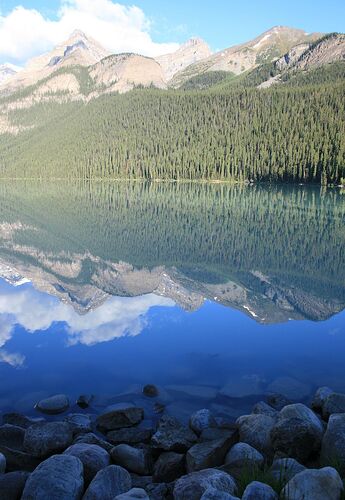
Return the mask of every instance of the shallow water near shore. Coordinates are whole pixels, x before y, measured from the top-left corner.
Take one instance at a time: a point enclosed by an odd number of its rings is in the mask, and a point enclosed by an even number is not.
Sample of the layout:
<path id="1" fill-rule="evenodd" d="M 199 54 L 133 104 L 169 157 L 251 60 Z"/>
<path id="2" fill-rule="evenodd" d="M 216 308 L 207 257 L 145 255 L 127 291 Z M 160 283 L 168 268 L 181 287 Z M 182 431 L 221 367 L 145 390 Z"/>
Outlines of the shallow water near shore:
<path id="1" fill-rule="evenodd" d="M 167 412 L 184 420 L 195 410 L 205 407 L 232 419 L 247 412 L 253 404 L 270 393 L 283 393 L 291 401 L 307 401 L 318 386 L 327 385 L 345 392 L 345 196 L 341 191 L 299 186 L 249 186 L 106 182 L 86 183 L 5 181 L 0 185 L 0 410 L 33 413 L 37 400 L 58 393 L 66 393 L 73 402 L 82 392 L 95 394 L 92 406 L 95 413 L 116 402 L 131 401 L 153 412 L 155 400 L 149 400 L 140 394 L 144 384 L 151 383 L 160 387 L 159 402 L 165 405 Z"/>

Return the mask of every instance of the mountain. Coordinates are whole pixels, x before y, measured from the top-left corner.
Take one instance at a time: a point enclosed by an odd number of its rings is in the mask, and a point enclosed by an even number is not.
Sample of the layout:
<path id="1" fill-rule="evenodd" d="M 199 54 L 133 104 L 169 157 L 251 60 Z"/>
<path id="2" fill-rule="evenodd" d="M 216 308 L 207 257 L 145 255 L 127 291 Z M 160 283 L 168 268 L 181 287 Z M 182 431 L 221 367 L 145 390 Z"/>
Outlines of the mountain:
<path id="1" fill-rule="evenodd" d="M 175 52 L 157 57 L 156 59 L 161 66 L 163 70 L 164 75 L 167 82 L 171 80 L 175 74 L 183 70 L 192 64 L 196 63 L 205 59 L 211 55 L 211 51 L 206 42 L 199 38 L 192 38 L 185 43 Z"/>
<path id="2" fill-rule="evenodd" d="M 282 56 L 292 48 L 298 44 L 305 42 L 312 42 L 318 39 L 322 35 L 318 33 L 313 33 L 309 34 L 302 30 L 281 26 L 276 26 L 250 41 L 220 51 L 197 63 L 193 64 L 176 74 L 171 83 L 174 87 L 178 87 L 184 82 L 190 78 L 203 73 L 212 71 L 224 71 L 229 72 L 235 75 L 239 75 L 261 64 L 277 59 Z"/>
<path id="3" fill-rule="evenodd" d="M 18 73 L 21 69 L 20 67 L 7 63 L 6 64 L 0 65 L 0 85 L 4 82 Z"/>

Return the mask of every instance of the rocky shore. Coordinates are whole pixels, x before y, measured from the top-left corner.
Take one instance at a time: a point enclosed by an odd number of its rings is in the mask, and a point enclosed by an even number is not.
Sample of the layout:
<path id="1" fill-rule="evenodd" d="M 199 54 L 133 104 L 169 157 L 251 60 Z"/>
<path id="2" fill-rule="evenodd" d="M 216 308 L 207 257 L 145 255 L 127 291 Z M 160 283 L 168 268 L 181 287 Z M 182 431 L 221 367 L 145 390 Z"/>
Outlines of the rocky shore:
<path id="1" fill-rule="evenodd" d="M 159 404 L 159 389 L 154 386 L 146 386 L 143 391 L 146 397 L 154 400 L 159 416 L 155 421 L 144 409 L 129 403 L 117 404 L 107 408 L 100 414 L 93 414 L 90 407 L 91 397 L 86 395 L 79 397 L 77 403 L 81 412 L 68 414 L 70 403 L 66 395 L 57 395 L 38 402 L 36 406 L 37 417 L 31 418 L 18 413 L 3 414 L 0 429 L 0 500 L 128 500 L 132 499 L 217 500 L 239 499 L 246 500 L 339 500 L 344 498 L 345 458 L 345 394 L 336 393 L 326 387 L 318 389 L 310 406 L 300 403 L 290 403 L 283 395 L 275 394 L 256 404 L 249 415 L 242 416 L 234 422 L 213 414 L 207 409 L 201 409 L 190 416 L 189 425 L 185 425 L 164 412 L 164 406 Z"/>

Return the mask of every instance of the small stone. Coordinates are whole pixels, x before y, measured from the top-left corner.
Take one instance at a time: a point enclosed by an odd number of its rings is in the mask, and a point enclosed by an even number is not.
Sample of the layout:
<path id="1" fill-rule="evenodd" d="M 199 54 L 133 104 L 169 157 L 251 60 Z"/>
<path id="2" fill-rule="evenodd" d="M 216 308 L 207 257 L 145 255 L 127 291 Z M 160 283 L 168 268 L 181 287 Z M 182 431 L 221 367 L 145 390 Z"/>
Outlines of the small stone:
<path id="1" fill-rule="evenodd" d="M 101 430 L 106 432 L 119 429 L 126 427 L 130 427 L 134 426 L 138 424 L 143 420 L 144 414 L 144 410 L 141 408 L 129 406 L 121 408 L 112 410 L 101 415 L 97 419 L 97 425 Z"/>
<path id="2" fill-rule="evenodd" d="M 115 445 L 120 444 L 132 444 L 145 443 L 149 442 L 152 436 L 152 429 L 143 429 L 134 427 L 132 428 L 128 428 L 111 431 L 107 434 L 107 438 L 109 442 Z"/>
<path id="3" fill-rule="evenodd" d="M 230 475 L 222 471 L 214 469 L 207 469 L 200 471 L 191 473 L 182 477 L 176 481 L 174 488 L 174 500 L 199 500 L 210 486 L 214 487 L 216 490 L 234 495 L 236 491 L 236 483 Z"/>
<path id="4" fill-rule="evenodd" d="M 251 446 L 246 443 L 241 443 L 241 442 L 234 445 L 227 454 L 225 458 L 225 464 L 231 469 L 241 469 L 245 467 L 248 468 L 248 467 L 256 469 L 262 467 L 264 463 L 264 458 L 262 454 Z"/>
<path id="5" fill-rule="evenodd" d="M 239 440 L 250 445 L 264 455 L 271 455 L 272 453 L 271 432 L 275 424 L 275 419 L 269 416 L 261 414 L 253 414 L 238 418 L 236 422 L 239 427 Z"/>
<path id="6" fill-rule="evenodd" d="M 0 454 L 0 474 L 4 474 L 6 470 L 6 458 L 1 452 Z"/>
<path id="7" fill-rule="evenodd" d="M 306 468 L 294 459 L 290 458 L 283 458 L 281 459 L 275 459 L 270 469 L 270 474 L 281 484 L 285 484 L 297 474 Z"/>
<path id="8" fill-rule="evenodd" d="M 323 428 L 322 424 L 316 415 L 306 406 L 298 403 L 284 407 L 279 414 L 271 433 L 272 444 L 275 451 L 284 453 L 287 456 L 295 459 L 303 463 L 309 459 L 312 455 L 320 450 L 323 433 Z"/>
<path id="9" fill-rule="evenodd" d="M 70 426 L 65 422 L 45 422 L 36 424 L 26 429 L 24 440 L 24 448 L 26 452 L 38 457 L 46 457 L 55 453 L 62 452 L 72 443 L 73 437 Z"/>
<path id="10" fill-rule="evenodd" d="M 242 500 L 278 500 L 278 495 L 269 485 L 256 481 L 251 482 L 246 488 L 242 497 Z"/>
<path id="11" fill-rule="evenodd" d="M 19 450 L 23 450 L 23 446 L 25 431 L 23 428 L 14 425 L 6 424 L 0 427 L 0 446 L 10 447 L 10 448 Z"/>
<path id="12" fill-rule="evenodd" d="M 160 419 L 157 432 L 152 437 L 151 443 L 153 447 L 167 451 L 175 451 L 181 453 L 185 452 L 197 441 L 197 437 L 192 430 L 182 425 L 173 417 L 164 416 Z"/>
<path id="13" fill-rule="evenodd" d="M 286 485 L 282 492 L 282 498 L 290 500 L 340 500 L 343 491 L 344 491 L 342 481 L 338 473 L 334 468 L 327 467 L 322 469 L 307 469 L 294 476 Z"/>
<path id="14" fill-rule="evenodd" d="M 130 500 L 141 499 L 145 499 L 149 500 L 149 497 L 144 489 L 138 488 L 133 488 L 127 492 L 119 495 L 115 497 L 115 500 Z"/>
<path id="15" fill-rule="evenodd" d="M 8 424 L 16 426 L 25 429 L 36 423 L 42 422 L 45 420 L 42 418 L 30 418 L 18 413 L 8 413 L 3 415 L 3 424 Z"/>
<path id="16" fill-rule="evenodd" d="M 180 477 L 185 474 L 185 455 L 172 452 L 165 452 L 160 455 L 154 466 L 153 473 L 153 478 L 152 478 L 154 482 L 160 482 L 169 483 L 174 481 Z"/>
<path id="17" fill-rule="evenodd" d="M 143 389 L 143 393 L 145 396 L 153 398 L 158 396 L 159 394 L 158 388 L 154 385 L 148 384 L 149 385 L 145 385 Z"/>
<path id="18" fill-rule="evenodd" d="M 89 415 L 81 414 L 70 414 L 70 415 L 65 416 L 64 421 L 68 423 L 72 429 L 73 435 L 75 435 L 83 433 L 88 433 L 92 431 L 92 423 L 91 418 Z"/>
<path id="19" fill-rule="evenodd" d="M 91 444 L 97 445 L 104 449 L 105 449 L 109 454 L 113 447 L 109 442 L 108 442 L 100 438 L 96 435 L 93 433 L 86 433 L 88 434 L 83 434 L 77 435 L 75 439 L 74 440 L 74 444 L 80 443 Z"/>
<path id="20" fill-rule="evenodd" d="M 110 465 L 110 455 L 102 448 L 96 445 L 91 444 L 79 443 L 71 446 L 64 451 L 64 454 L 74 456 L 80 459 L 83 465 L 84 469 L 84 479 L 86 484 L 89 484 L 98 472 L 106 467 Z"/>
<path id="21" fill-rule="evenodd" d="M 69 405 L 69 400 L 66 395 L 60 394 L 61 395 L 56 395 L 46 399 L 41 400 L 37 403 L 35 408 L 43 413 L 50 415 L 54 415 L 62 413 L 68 409 Z"/>
<path id="22" fill-rule="evenodd" d="M 29 477 L 26 482 L 23 494 L 21 500 L 80 500 L 84 489 L 83 470 L 83 466 L 80 460 L 76 457 L 64 455 L 55 455 L 42 462 Z"/>
<path id="23" fill-rule="evenodd" d="M 345 394 L 335 393 L 333 393 L 328 396 L 324 402 L 322 410 L 323 417 L 326 421 L 333 414 L 341 413 L 345 413 Z"/>
<path id="24" fill-rule="evenodd" d="M 334 414 L 330 416 L 326 431 L 323 437 L 321 449 L 321 460 L 324 464 L 331 463 L 335 459 L 337 460 L 339 469 L 345 474 L 345 414 Z"/>
<path id="25" fill-rule="evenodd" d="M 201 409 L 196 412 L 191 416 L 189 424 L 191 429 L 199 436 L 203 430 L 207 428 L 213 427 L 217 427 L 217 423 L 215 419 L 210 410 L 206 409 Z"/>
<path id="26" fill-rule="evenodd" d="M 319 388 L 318 388 L 312 401 L 311 406 L 314 410 L 321 411 L 326 400 L 328 396 L 334 392 L 333 390 L 328 387 L 321 387 Z"/>
<path id="27" fill-rule="evenodd" d="M 83 394 L 84 395 L 80 395 L 77 400 L 76 403 L 80 408 L 85 409 L 89 407 L 92 401 L 93 397 L 93 395 Z"/>
<path id="28" fill-rule="evenodd" d="M 151 474 L 152 470 L 152 457 L 150 451 L 146 449 L 135 448 L 125 444 L 121 444 L 114 447 L 111 452 L 111 457 L 114 463 L 123 467 L 132 472 L 143 475 L 147 475 Z"/>
<path id="29" fill-rule="evenodd" d="M 259 401 L 261 402 L 256 403 L 252 409 L 252 414 L 260 414 L 272 417 L 272 418 L 276 418 L 277 414 L 278 416 L 278 411 L 263 401 Z"/>
<path id="30" fill-rule="evenodd" d="M 217 490 L 217 489 L 211 486 L 210 486 L 201 497 L 201 500 L 241 500 L 237 497 L 234 497 L 234 496 L 228 493 L 221 491 Z"/>
<path id="31" fill-rule="evenodd" d="M 192 472 L 210 468 L 220 466 L 224 463 L 225 457 L 230 448 L 234 443 L 231 438 L 225 438 L 215 441 L 206 441 L 195 445 L 189 449 L 186 456 L 187 472 Z"/>
<path id="32" fill-rule="evenodd" d="M 18 500 L 21 498 L 29 473 L 22 471 L 18 471 L 14 472 L 10 472 L 5 474 L 0 475 L 0 500 Z"/>
<path id="33" fill-rule="evenodd" d="M 111 465 L 99 471 L 87 489 L 82 500 L 114 500 L 115 497 L 130 490 L 132 486 L 131 478 L 128 472 L 123 468 L 115 465 Z"/>

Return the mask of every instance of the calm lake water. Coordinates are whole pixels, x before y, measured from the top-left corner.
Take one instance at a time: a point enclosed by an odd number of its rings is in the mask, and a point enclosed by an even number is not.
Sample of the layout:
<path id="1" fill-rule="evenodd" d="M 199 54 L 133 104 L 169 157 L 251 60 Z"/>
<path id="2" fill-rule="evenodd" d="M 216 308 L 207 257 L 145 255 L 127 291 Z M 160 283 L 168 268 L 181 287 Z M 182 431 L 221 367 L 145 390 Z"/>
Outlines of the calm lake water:
<path id="1" fill-rule="evenodd" d="M 160 399 L 170 413 L 184 419 L 195 409 L 210 407 L 217 414 L 233 418 L 248 411 L 254 402 L 271 392 L 283 393 L 292 400 L 307 401 L 317 386 L 328 385 L 337 390 L 345 391 L 345 193 L 338 190 L 321 190 L 317 187 L 197 185 L 154 183 L 82 183 L 5 181 L 0 184 L 0 409 L 31 413 L 38 398 L 65 392 L 73 401 L 81 393 L 94 393 L 93 411 L 119 401 L 133 401 L 152 411 L 154 402 L 141 396 L 142 384 L 151 383 L 160 386 Z"/>

